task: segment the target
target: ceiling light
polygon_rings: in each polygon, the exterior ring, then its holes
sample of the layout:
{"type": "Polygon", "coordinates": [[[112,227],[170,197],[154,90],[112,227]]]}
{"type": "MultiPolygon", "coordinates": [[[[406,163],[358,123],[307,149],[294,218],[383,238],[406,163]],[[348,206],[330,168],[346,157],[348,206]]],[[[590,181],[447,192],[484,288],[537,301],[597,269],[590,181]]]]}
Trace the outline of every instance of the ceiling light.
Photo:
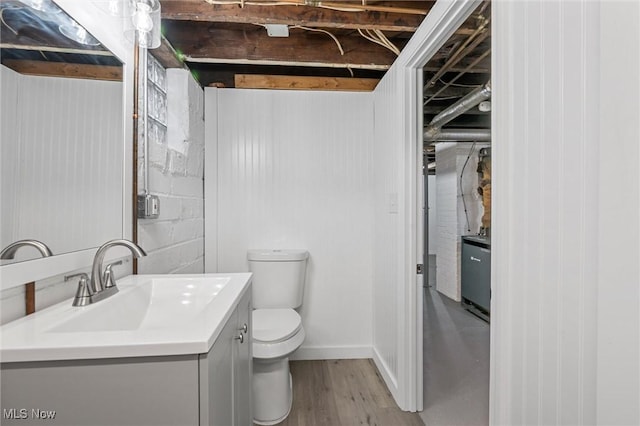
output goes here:
{"type": "Polygon", "coordinates": [[[134,0],[130,5],[131,19],[126,20],[125,36],[129,41],[133,41],[137,37],[139,46],[144,48],[151,49],[159,47],[161,43],[161,19],[160,12],[161,8],[159,0],[134,0]]]}
{"type": "Polygon", "coordinates": [[[61,12],[61,9],[50,0],[20,0],[20,2],[33,9],[38,11],[47,13],[47,14],[51,13],[56,14],[61,12]]]}
{"type": "Polygon", "coordinates": [[[59,27],[59,31],[66,37],[74,41],[83,45],[92,46],[99,46],[100,42],[96,39],[74,20],[70,19],[68,23],[61,24],[59,27]]]}

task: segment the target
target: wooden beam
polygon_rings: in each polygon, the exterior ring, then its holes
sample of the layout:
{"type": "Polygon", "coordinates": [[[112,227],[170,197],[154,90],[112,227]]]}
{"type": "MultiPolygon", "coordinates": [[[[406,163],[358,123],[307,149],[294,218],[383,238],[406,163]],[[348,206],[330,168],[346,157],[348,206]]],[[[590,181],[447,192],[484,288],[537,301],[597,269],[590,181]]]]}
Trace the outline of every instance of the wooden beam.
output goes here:
{"type": "Polygon", "coordinates": [[[192,22],[188,23],[174,21],[171,25],[166,28],[168,38],[173,42],[174,46],[184,54],[186,62],[259,64],[328,67],[379,69],[383,70],[388,68],[396,58],[395,54],[387,49],[369,41],[358,35],[337,36],[345,55],[342,55],[335,41],[327,34],[296,29],[290,30],[290,36],[286,38],[268,37],[264,28],[258,27],[248,27],[244,30],[221,28],[214,24],[192,22]]]}
{"type": "Polygon", "coordinates": [[[374,90],[380,79],[358,78],[323,77],[305,76],[264,75],[245,74],[235,74],[235,88],[267,89],[302,90],[346,91],[370,91],[374,90]]]}
{"type": "Polygon", "coordinates": [[[6,66],[21,74],[57,77],[90,79],[95,80],[122,81],[122,67],[116,66],[111,66],[87,64],[77,64],[54,62],[45,61],[23,60],[9,59],[1,62],[6,66]]]}
{"type": "Polygon", "coordinates": [[[169,41],[163,36],[161,38],[161,45],[157,48],[149,50],[150,52],[155,59],[157,59],[164,68],[183,68],[184,64],[181,57],[175,50],[169,41]]]}
{"type": "Polygon", "coordinates": [[[29,315],[35,312],[36,308],[35,307],[35,282],[32,282],[25,284],[25,315],[29,315]]]}
{"type": "Polygon", "coordinates": [[[182,0],[163,0],[162,5],[162,19],[177,20],[255,24],[275,24],[298,25],[311,27],[357,29],[376,29],[384,31],[415,32],[425,15],[374,11],[350,12],[310,6],[268,6],[246,5],[242,7],[238,5],[209,4],[204,1],[182,0]]]}

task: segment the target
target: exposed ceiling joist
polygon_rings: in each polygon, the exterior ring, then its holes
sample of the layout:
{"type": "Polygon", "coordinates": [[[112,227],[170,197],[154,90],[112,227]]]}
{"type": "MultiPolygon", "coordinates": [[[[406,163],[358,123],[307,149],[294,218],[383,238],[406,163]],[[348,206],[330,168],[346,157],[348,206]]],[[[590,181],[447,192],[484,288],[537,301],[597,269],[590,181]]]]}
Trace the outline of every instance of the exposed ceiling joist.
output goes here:
{"type": "Polygon", "coordinates": [[[78,48],[73,48],[53,46],[37,45],[18,43],[0,43],[0,49],[12,49],[32,51],[61,53],[72,54],[100,56],[113,56],[112,52],[105,50],[101,50],[78,48]]]}
{"type": "Polygon", "coordinates": [[[238,5],[218,4],[213,5],[203,1],[183,0],[163,0],[162,5],[162,18],[169,20],[178,20],[228,23],[301,25],[311,27],[353,29],[375,29],[384,31],[407,32],[414,32],[423,20],[425,15],[418,14],[398,13],[374,11],[349,12],[310,6],[268,6],[246,5],[242,8],[238,5]]]}
{"type": "Polygon", "coordinates": [[[149,50],[150,52],[160,63],[164,68],[183,68],[184,65],[181,59],[173,47],[163,35],[161,38],[161,45],[157,48],[149,50]]]}
{"type": "Polygon", "coordinates": [[[187,23],[174,21],[167,29],[168,37],[174,41],[175,48],[180,51],[188,62],[215,63],[276,64],[293,66],[336,67],[387,70],[397,56],[389,50],[365,39],[357,34],[337,36],[344,54],[342,54],[335,40],[327,34],[296,29],[292,29],[288,38],[267,37],[265,29],[258,27],[247,29],[230,29],[211,24],[191,22],[187,23]]]}
{"type": "Polygon", "coordinates": [[[74,78],[90,79],[95,80],[122,81],[122,67],[118,66],[112,66],[85,64],[64,63],[43,61],[6,59],[8,60],[3,60],[3,64],[8,67],[21,74],[53,77],[74,78]]]}
{"type": "Polygon", "coordinates": [[[321,90],[344,91],[372,91],[378,83],[380,79],[358,78],[319,77],[299,76],[258,75],[253,74],[235,74],[235,88],[269,89],[294,90],[321,90]]]}

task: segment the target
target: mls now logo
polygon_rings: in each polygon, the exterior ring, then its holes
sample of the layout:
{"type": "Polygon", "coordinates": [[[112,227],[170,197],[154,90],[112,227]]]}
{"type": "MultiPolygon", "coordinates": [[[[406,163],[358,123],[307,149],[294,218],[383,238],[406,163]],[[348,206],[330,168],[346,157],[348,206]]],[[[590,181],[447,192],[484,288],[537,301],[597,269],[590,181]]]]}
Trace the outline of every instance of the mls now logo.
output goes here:
{"type": "Polygon", "coordinates": [[[51,410],[32,409],[31,412],[31,418],[34,419],[54,419],[57,411],[51,410]]]}
{"type": "Polygon", "coordinates": [[[22,409],[12,408],[10,409],[3,409],[3,418],[6,419],[24,419],[28,418],[28,410],[23,408],[22,409]]]}
{"type": "Polygon", "coordinates": [[[29,410],[25,408],[12,408],[8,409],[3,409],[3,419],[25,419],[29,418],[34,419],[54,419],[56,415],[56,411],[50,410],[33,409],[29,410]]]}

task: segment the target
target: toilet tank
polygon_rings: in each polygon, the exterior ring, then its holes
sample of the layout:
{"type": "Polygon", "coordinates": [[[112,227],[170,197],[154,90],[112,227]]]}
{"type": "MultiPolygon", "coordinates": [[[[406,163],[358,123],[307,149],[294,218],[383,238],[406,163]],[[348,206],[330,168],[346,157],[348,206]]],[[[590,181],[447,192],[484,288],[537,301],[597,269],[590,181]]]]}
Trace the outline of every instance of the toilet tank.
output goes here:
{"type": "Polygon", "coordinates": [[[287,308],[297,308],[302,305],[308,251],[304,250],[249,250],[247,254],[249,269],[253,274],[252,287],[252,293],[253,305],[255,309],[287,308]]]}

